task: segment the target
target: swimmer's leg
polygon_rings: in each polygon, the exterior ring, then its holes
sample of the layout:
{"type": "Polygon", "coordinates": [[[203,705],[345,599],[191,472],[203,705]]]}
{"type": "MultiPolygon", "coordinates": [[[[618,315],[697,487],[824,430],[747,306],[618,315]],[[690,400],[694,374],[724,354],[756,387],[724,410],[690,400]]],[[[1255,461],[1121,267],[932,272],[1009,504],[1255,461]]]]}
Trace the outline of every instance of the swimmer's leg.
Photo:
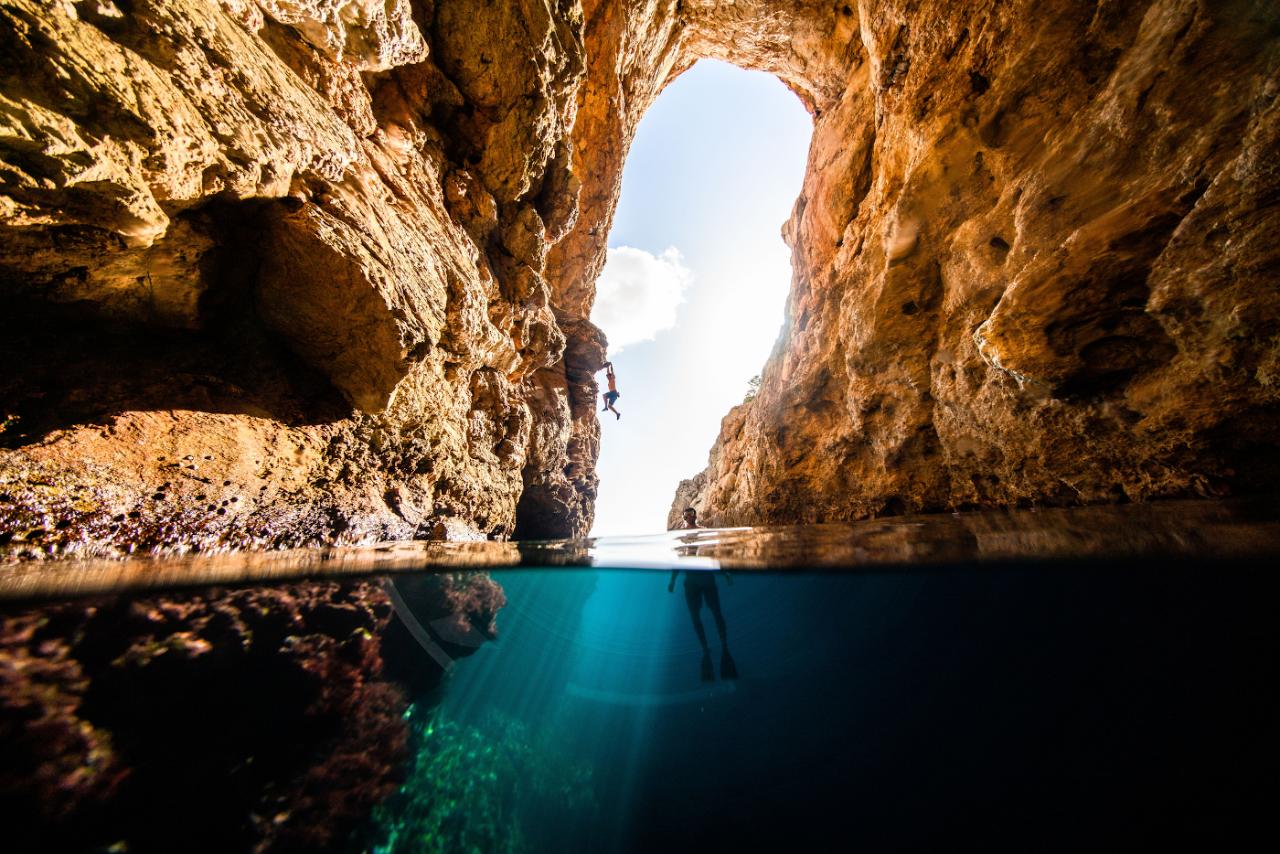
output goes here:
{"type": "Polygon", "coordinates": [[[700,618],[702,591],[686,584],[685,591],[686,600],[694,630],[704,651],[709,651],[704,627],[700,618]]]}
{"type": "Polygon", "coordinates": [[[722,650],[720,673],[722,679],[736,679],[738,675],[736,664],[730,653],[727,643],[727,636],[726,623],[721,610],[717,587],[711,586],[705,592],[706,602],[714,617],[721,644],[722,650]]]}
{"type": "Polygon", "coordinates": [[[701,662],[701,681],[714,681],[715,676],[704,627],[700,618],[701,602],[704,591],[686,583],[685,590],[686,599],[694,629],[703,650],[701,662]]]}
{"type": "Polygon", "coordinates": [[[727,643],[727,632],[726,623],[722,613],[718,592],[718,588],[711,586],[706,589],[704,593],[708,607],[711,611],[716,624],[717,629],[722,646],[727,643]]]}

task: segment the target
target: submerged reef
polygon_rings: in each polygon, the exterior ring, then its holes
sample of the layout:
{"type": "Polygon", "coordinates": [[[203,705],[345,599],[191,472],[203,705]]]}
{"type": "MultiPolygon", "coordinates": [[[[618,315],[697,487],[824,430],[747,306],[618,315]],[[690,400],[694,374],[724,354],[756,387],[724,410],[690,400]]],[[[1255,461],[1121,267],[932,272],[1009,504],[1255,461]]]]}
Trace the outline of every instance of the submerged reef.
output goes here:
{"type": "MultiPolygon", "coordinates": [[[[413,696],[428,695],[441,679],[442,669],[398,629],[400,621],[382,584],[366,582],[302,582],[285,586],[162,594],[135,599],[121,596],[0,611],[0,797],[12,850],[169,852],[173,850],[285,852],[339,849],[380,801],[396,791],[408,758],[406,712],[413,696]]],[[[489,628],[503,595],[486,574],[435,576],[414,595],[418,608],[489,628]]],[[[456,647],[454,658],[474,651],[456,647]]]]}
{"type": "Polygon", "coordinates": [[[923,510],[1221,495],[1271,489],[1276,477],[1280,315],[1278,292],[1280,8],[1265,0],[1011,1],[822,3],[815,0],[604,0],[313,2],[250,0],[12,0],[1,7],[0,286],[9,321],[0,354],[0,551],[23,558],[154,549],[270,547],[383,539],[585,535],[592,523],[600,434],[594,408],[606,340],[588,320],[629,145],[640,119],[665,85],[704,56],[777,75],[808,108],[815,126],[804,185],[784,231],[795,271],[783,328],[755,399],[728,414],[705,472],[682,486],[677,503],[698,505],[707,524],[836,520],[923,510]]]}
{"type": "Polygon", "coordinates": [[[445,720],[438,711],[413,708],[409,714],[411,762],[404,783],[395,795],[375,810],[369,833],[368,850],[376,854],[442,854],[465,851],[517,854],[530,850],[557,850],[539,837],[556,833],[570,821],[579,822],[596,807],[590,765],[568,757],[546,734],[535,734],[526,724],[491,711],[478,726],[445,720]]]}

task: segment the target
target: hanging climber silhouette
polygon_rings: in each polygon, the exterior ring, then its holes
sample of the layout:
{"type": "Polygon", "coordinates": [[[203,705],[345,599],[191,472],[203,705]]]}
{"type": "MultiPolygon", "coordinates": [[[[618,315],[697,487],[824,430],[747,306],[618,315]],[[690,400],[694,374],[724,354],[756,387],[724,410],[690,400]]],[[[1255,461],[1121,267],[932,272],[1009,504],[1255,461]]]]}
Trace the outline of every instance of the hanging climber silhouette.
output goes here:
{"type": "Polygon", "coordinates": [[[616,387],[616,379],[611,360],[604,363],[609,390],[603,396],[605,404],[603,411],[607,410],[613,412],[619,420],[621,414],[614,408],[614,404],[620,395],[616,387]]]}
{"type": "MultiPolygon", "coordinates": [[[[713,681],[715,677],[710,651],[700,613],[704,601],[714,618],[722,650],[720,673],[721,679],[736,679],[738,675],[736,664],[728,649],[726,623],[721,609],[715,571],[690,571],[686,570],[684,585],[685,597],[694,629],[703,650],[701,665],[701,677],[703,681],[713,681]]],[[[683,511],[683,529],[699,528],[695,508],[689,507],[683,511]]],[[[674,570],[668,586],[669,592],[674,592],[676,580],[681,570],[674,570]]],[[[719,573],[732,585],[732,577],[727,573],[719,573]]]]}

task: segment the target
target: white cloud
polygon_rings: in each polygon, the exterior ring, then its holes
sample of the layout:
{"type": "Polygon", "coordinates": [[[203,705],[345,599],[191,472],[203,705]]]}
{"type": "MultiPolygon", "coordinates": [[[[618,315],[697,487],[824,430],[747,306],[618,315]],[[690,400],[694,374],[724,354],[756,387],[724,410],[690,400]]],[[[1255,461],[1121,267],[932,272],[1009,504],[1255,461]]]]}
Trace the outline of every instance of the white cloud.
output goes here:
{"type": "Polygon", "coordinates": [[[672,328],[676,323],[677,307],[684,299],[685,290],[693,278],[678,249],[670,247],[657,256],[638,248],[624,246],[608,249],[606,264],[597,283],[596,294],[591,320],[608,335],[611,354],[628,345],[654,339],[658,332],[672,328]]]}

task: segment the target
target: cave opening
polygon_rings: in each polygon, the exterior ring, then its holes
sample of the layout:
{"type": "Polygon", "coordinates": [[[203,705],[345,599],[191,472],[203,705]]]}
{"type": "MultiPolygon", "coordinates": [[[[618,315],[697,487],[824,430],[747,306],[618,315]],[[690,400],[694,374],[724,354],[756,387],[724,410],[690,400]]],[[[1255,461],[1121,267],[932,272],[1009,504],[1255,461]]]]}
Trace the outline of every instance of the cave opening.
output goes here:
{"type": "Polygon", "coordinates": [[[594,535],[617,535],[662,530],[677,483],[704,466],[723,417],[749,394],[779,334],[791,278],[791,254],[780,233],[800,192],[813,125],[800,100],[773,75],[705,58],[669,84],[644,115],[627,155],[619,202],[609,235],[607,262],[597,284],[592,319],[608,336],[620,394],[616,407],[623,417],[600,411],[602,435],[594,535]]]}

